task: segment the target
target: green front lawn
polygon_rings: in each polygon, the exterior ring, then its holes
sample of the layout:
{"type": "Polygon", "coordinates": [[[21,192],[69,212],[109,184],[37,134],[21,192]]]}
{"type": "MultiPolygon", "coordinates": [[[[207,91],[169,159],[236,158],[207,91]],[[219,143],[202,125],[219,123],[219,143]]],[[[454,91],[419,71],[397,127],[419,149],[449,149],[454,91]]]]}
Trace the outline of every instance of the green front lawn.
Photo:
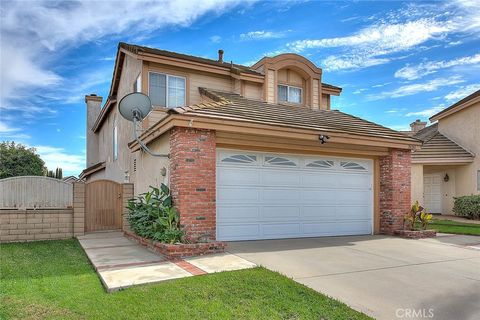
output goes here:
{"type": "Polygon", "coordinates": [[[0,319],[190,319],[370,319],[366,316],[351,309],[344,304],[318,293],[279,274],[260,268],[179,279],[156,284],[133,287],[116,293],[106,294],[97,276],[76,240],[64,240],[0,245],[0,319]]]}
{"type": "Polygon", "coordinates": [[[428,229],[433,229],[439,232],[444,233],[458,234],[471,235],[480,235],[480,225],[478,224],[458,222],[458,221],[447,220],[433,219],[431,223],[429,224],[428,229]]]}

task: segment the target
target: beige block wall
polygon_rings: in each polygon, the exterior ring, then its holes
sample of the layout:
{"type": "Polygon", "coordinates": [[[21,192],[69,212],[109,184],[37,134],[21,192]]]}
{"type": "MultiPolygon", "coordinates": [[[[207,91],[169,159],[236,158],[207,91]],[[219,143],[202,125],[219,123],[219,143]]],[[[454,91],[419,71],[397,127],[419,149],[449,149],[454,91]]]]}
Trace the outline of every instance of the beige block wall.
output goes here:
{"type": "Polygon", "coordinates": [[[477,183],[477,171],[480,170],[480,103],[477,104],[439,120],[439,131],[463,147],[474,153],[476,156],[473,163],[464,166],[460,166],[455,170],[456,176],[456,192],[458,196],[464,195],[479,194],[477,183]]]}
{"type": "Polygon", "coordinates": [[[33,210],[28,209],[26,210],[0,210],[0,242],[32,241],[37,240],[64,239],[73,237],[73,209],[53,209],[33,210]]]}

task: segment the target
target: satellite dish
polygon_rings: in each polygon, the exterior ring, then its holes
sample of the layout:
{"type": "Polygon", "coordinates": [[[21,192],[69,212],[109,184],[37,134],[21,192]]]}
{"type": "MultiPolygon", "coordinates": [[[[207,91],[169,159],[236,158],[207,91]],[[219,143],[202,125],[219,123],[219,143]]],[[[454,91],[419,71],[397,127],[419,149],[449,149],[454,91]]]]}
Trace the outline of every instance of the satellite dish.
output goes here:
{"type": "Polygon", "coordinates": [[[142,150],[153,156],[162,157],[169,157],[169,154],[158,154],[151,151],[144,143],[139,137],[137,131],[137,124],[143,120],[152,110],[152,106],[150,98],[146,94],[136,92],[125,95],[120,101],[118,105],[118,110],[122,117],[129,121],[133,121],[133,131],[134,137],[140,146],[142,150]]]}
{"type": "Polygon", "coordinates": [[[137,121],[141,121],[152,111],[152,106],[150,98],[146,94],[136,92],[125,95],[120,101],[118,107],[120,113],[126,120],[130,121],[134,121],[135,117],[137,121]]]}

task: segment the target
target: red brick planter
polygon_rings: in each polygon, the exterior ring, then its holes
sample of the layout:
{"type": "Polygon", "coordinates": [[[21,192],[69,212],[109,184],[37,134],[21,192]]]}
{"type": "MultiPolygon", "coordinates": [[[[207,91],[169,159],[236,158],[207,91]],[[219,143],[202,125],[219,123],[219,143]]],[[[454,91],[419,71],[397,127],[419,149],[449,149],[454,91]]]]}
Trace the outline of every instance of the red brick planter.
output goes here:
{"type": "Polygon", "coordinates": [[[198,256],[207,254],[222,253],[224,252],[227,245],[226,242],[218,241],[207,242],[203,243],[185,244],[167,244],[155,241],[149,239],[143,238],[133,233],[128,231],[123,231],[126,237],[135,241],[141,245],[149,249],[159,253],[163,255],[168,259],[173,260],[185,257],[198,256]]]}
{"type": "Polygon", "coordinates": [[[435,237],[437,232],[434,230],[413,230],[415,231],[407,230],[395,230],[394,234],[401,237],[411,239],[418,239],[435,237]]]}

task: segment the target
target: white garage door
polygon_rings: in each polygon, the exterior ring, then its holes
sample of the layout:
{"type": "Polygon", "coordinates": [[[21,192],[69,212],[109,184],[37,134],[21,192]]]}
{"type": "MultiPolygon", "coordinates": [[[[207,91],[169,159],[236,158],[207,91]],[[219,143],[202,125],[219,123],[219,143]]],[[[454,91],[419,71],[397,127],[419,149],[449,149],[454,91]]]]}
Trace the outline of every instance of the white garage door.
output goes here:
{"type": "Polygon", "coordinates": [[[373,198],[373,177],[372,173],[373,163],[369,160],[264,153],[241,151],[219,150],[217,156],[217,240],[244,240],[367,234],[372,234],[373,198]]]}

